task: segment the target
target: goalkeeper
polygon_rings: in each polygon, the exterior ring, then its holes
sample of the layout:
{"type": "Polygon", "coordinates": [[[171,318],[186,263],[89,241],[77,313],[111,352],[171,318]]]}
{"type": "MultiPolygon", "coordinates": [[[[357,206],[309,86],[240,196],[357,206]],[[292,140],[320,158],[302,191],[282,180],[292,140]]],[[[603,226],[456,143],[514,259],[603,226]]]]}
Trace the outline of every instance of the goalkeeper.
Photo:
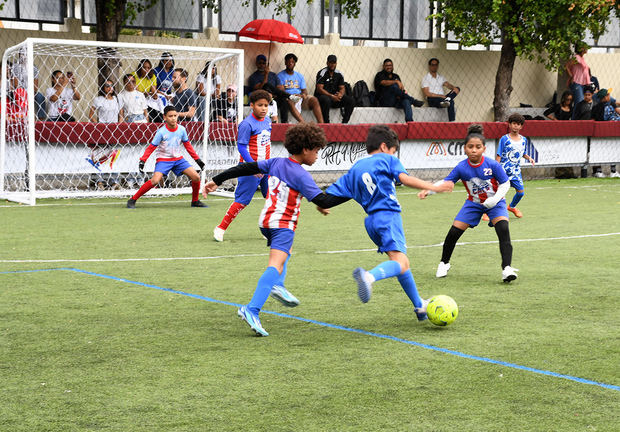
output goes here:
{"type": "Polygon", "coordinates": [[[197,171],[183,157],[181,153],[181,143],[202,170],[205,165],[198,156],[190,142],[185,127],[177,123],[178,113],[172,105],[164,108],[164,125],[156,133],[152,143],[146,149],[139,162],[139,171],[143,174],[145,163],[153,152],[156,152],[156,164],[152,178],[144,183],[140,188],[127,202],[127,208],[135,208],[136,201],[143,195],[162,181],[163,177],[172,171],[178,176],[183,173],[191,180],[192,192],[191,207],[208,207],[199,200],[200,184],[200,177],[197,171]]]}

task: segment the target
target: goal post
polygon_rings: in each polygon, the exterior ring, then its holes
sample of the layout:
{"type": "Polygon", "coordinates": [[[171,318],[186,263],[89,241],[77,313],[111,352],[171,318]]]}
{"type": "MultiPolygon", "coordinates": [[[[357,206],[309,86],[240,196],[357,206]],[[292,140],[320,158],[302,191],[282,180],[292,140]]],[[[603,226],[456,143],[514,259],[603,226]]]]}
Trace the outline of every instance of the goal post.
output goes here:
{"type": "MultiPolygon", "coordinates": [[[[175,93],[194,105],[194,116],[179,122],[187,129],[190,141],[205,164],[201,174],[202,181],[237,163],[236,138],[238,124],[243,118],[244,50],[193,46],[126,43],[30,38],[6,50],[2,58],[0,129],[0,198],[33,205],[41,198],[123,197],[132,195],[154,170],[155,155],[147,161],[144,174],[138,171],[139,158],[153,138],[158,128],[163,126],[161,114],[165,105],[170,104],[175,93]],[[236,116],[222,117],[221,106],[235,106],[224,103],[228,86],[236,87],[236,116]],[[181,78],[173,82],[171,77],[173,69],[182,69],[181,78]],[[133,91],[128,81],[136,81],[137,88],[133,91]]],[[[188,178],[170,173],[160,186],[149,191],[149,195],[170,195],[190,193],[191,189],[188,178]]],[[[184,156],[195,169],[199,168],[184,151],[184,156]]],[[[219,194],[231,196],[223,188],[219,194]]]]}

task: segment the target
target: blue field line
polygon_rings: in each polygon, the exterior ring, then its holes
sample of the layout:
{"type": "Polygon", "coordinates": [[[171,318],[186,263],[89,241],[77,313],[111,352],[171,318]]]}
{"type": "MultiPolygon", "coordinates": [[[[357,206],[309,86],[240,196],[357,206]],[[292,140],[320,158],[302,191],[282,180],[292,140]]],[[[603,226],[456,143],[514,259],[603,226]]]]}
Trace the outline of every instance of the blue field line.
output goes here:
{"type": "MultiPolygon", "coordinates": [[[[463,358],[497,365],[530,372],[543,375],[564,379],[584,384],[593,385],[612,390],[620,391],[620,386],[611,384],[604,383],[545,370],[538,369],[502,361],[489,358],[466,354],[461,352],[421,343],[389,335],[367,331],[296,316],[267,310],[262,310],[263,313],[285,318],[288,318],[325,327],[394,341],[463,358]]],[[[162,287],[159,286],[112,276],[69,267],[63,267],[63,268],[2,272],[0,274],[32,273],[37,272],[62,270],[75,272],[102,278],[155,289],[185,296],[214,303],[238,307],[243,306],[240,304],[219,300],[199,295],[162,287]]]]}

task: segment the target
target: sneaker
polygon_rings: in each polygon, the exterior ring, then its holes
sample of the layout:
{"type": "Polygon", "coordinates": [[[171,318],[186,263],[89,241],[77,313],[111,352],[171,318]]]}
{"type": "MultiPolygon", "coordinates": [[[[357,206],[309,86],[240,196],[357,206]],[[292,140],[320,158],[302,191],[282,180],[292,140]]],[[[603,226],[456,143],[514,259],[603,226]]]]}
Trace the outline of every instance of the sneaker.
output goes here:
{"type": "Polygon", "coordinates": [[[217,226],[216,226],[213,231],[213,236],[215,241],[219,242],[223,242],[225,230],[220,228],[217,226]]]}
{"type": "Polygon", "coordinates": [[[507,209],[507,210],[511,212],[518,218],[522,218],[523,216],[522,212],[519,209],[508,206],[507,209]]]}
{"type": "Polygon", "coordinates": [[[289,96],[289,100],[290,100],[295,104],[297,104],[302,98],[301,96],[294,94],[289,96]]]}
{"type": "Polygon", "coordinates": [[[412,103],[414,107],[422,107],[424,104],[424,102],[420,100],[415,99],[414,98],[412,103]]]}
{"type": "Polygon", "coordinates": [[[605,176],[602,172],[598,171],[600,172],[596,172],[594,175],[594,177],[600,178],[604,178],[605,176]]]}
{"type": "Polygon", "coordinates": [[[287,290],[284,286],[278,285],[273,285],[270,295],[277,300],[281,302],[284,306],[291,307],[295,307],[299,305],[299,300],[287,290]]]}
{"type": "Polygon", "coordinates": [[[132,199],[129,199],[127,202],[127,208],[131,209],[135,209],[136,208],[135,203],[136,205],[136,200],[132,199]]]}
{"type": "Polygon", "coordinates": [[[242,306],[242,307],[238,309],[237,313],[239,317],[249,325],[251,329],[255,332],[257,336],[269,336],[268,331],[267,333],[261,324],[258,316],[253,314],[246,306],[242,306]]]}
{"type": "Polygon", "coordinates": [[[502,271],[502,277],[504,282],[508,283],[512,281],[517,279],[517,274],[515,273],[519,270],[510,266],[506,266],[502,271]]]}
{"type": "Polygon", "coordinates": [[[451,98],[445,98],[441,103],[440,101],[440,106],[443,108],[448,108],[450,105],[451,98]]]}
{"type": "Polygon", "coordinates": [[[612,172],[610,175],[610,178],[620,178],[620,173],[616,172],[612,172]]]}
{"type": "Polygon", "coordinates": [[[358,287],[358,295],[360,299],[363,303],[367,303],[370,300],[372,292],[372,284],[368,280],[369,273],[361,267],[357,267],[353,272],[353,276],[357,283],[358,287]]]}
{"type": "Polygon", "coordinates": [[[440,262],[437,268],[436,275],[437,278],[446,277],[451,266],[451,264],[449,263],[440,262]]]}
{"type": "Polygon", "coordinates": [[[191,202],[191,207],[201,207],[206,208],[209,206],[198,200],[191,202]]]}
{"type": "Polygon", "coordinates": [[[483,212],[482,219],[484,221],[488,221],[490,220],[488,214],[484,213],[483,212]]]}
{"type": "Polygon", "coordinates": [[[424,321],[428,319],[427,312],[426,313],[428,302],[429,304],[429,300],[422,299],[422,303],[421,307],[417,308],[414,307],[414,311],[417,317],[418,321],[424,321]]]}

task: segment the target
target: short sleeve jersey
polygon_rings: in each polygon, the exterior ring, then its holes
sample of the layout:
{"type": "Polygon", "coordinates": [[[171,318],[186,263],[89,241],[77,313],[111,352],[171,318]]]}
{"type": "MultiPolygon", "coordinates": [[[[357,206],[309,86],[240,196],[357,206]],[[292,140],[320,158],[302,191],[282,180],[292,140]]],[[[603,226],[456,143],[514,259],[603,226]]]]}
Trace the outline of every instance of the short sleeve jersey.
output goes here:
{"type": "Polygon", "coordinates": [[[324,90],[331,94],[335,94],[339,92],[340,86],[344,86],[344,78],[341,72],[335,69],[333,76],[329,74],[328,68],[322,68],[317,74],[316,80],[316,84],[322,84],[324,90]]]}
{"type": "Polygon", "coordinates": [[[468,193],[468,200],[477,203],[482,204],[485,200],[494,196],[500,184],[504,183],[508,181],[508,177],[500,164],[496,161],[483,156],[482,161],[477,165],[472,165],[467,158],[460,162],[450,173],[444,180],[451,181],[455,183],[461,179],[468,193]]]}
{"type": "Polygon", "coordinates": [[[302,91],[302,89],[306,89],[306,84],[305,79],[302,74],[296,71],[293,71],[293,74],[289,74],[284,70],[278,73],[278,77],[280,81],[284,87],[286,92],[290,94],[300,94],[302,91]]]}
{"type": "MultiPolygon", "coordinates": [[[[248,151],[255,162],[268,159],[270,158],[271,140],[271,131],[272,127],[270,119],[266,117],[261,120],[257,119],[252,112],[239,124],[238,131],[238,144],[248,146],[248,151]]],[[[244,162],[242,156],[239,162],[244,162]]]]}
{"type": "Polygon", "coordinates": [[[158,129],[151,144],[157,147],[155,151],[156,159],[158,161],[170,161],[179,160],[183,157],[182,153],[183,143],[189,142],[189,139],[185,127],[177,124],[176,129],[172,130],[165,125],[158,129]]]}
{"type": "Polygon", "coordinates": [[[497,151],[497,155],[501,158],[499,163],[501,164],[509,178],[514,179],[521,180],[521,166],[520,168],[521,159],[526,153],[527,138],[520,135],[518,140],[514,141],[510,138],[509,134],[506,134],[500,139],[497,151]]]}
{"type": "Polygon", "coordinates": [[[157,85],[157,89],[162,92],[167,94],[171,92],[172,86],[172,75],[175,69],[171,68],[168,72],[162,67],[155,67],[154,71],[156,78],[157,85]]]}
{"type": "Polygon", "coordinates": [[[290,158],[274,158],[258,162],[259,168],[263,174],[269,175],[268,186],[268,193],[265,204],[259,218],[259,227],[268,228],[283,228],[295,230],[300,212],[301,201],[304,196],[309,202],[322,192],[314,181],[311,175],[297,162],[290,158]]]}
{"type": "Polygon", "coordinates": [[[353,199],[361,205],[368,214],[383,210],[401,212],[401,207],[396,197],[395,182],[401,173],[407,173],[398,157],[385,153],[377,153],[357,161],[350,170],[333,184],[327,188],[326,192],[333,195],[353,199]]]}

